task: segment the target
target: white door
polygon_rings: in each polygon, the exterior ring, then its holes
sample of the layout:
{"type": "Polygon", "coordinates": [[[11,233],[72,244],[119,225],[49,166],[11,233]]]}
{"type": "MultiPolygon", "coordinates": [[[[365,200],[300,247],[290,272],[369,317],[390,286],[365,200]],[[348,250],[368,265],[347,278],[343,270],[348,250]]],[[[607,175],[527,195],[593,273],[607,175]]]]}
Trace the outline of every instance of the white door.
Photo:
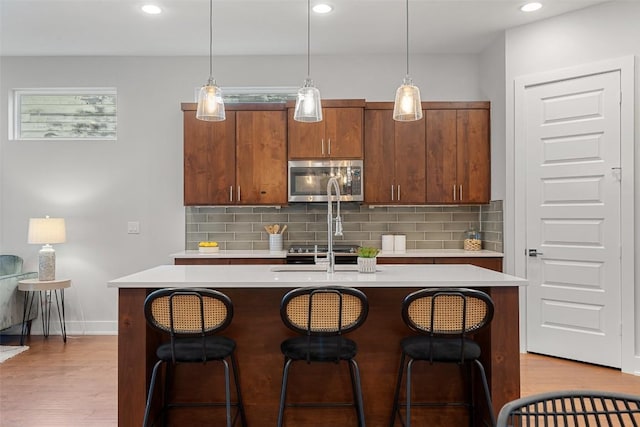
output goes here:
{"type": "Polygon", "coordinates": [[[615,367],[621,367],[621,246],[620,241],[620,71],[615,71],[538,84],[525,88],[526,194],[526,216],[527,274],[530,284],[527,289],[527,351],[615,367]]]}

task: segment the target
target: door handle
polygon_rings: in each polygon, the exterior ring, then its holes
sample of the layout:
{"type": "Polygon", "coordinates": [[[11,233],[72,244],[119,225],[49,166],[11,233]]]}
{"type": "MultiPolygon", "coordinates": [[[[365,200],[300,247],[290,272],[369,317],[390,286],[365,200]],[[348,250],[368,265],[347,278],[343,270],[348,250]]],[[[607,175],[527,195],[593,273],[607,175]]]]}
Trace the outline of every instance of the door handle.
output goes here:
{"type": "Polygon", "coordinates": [[[233,186],[230,186],[229,197],[229,201],[232,202],[233,202],[233,186]]]}
{"type": "Polygon", "coordinates": [[[321,153],[324,157],[325,152],[323,151],[325,151],[324,148],[324,138],[322,138],[321,141],[321,153]]]}
{"type": "Polygon", "coordinates": [[[540,255],[542,255],[544,254],[540,252],[539,253],[537,249],[528,249],[528,256],[532,257],[536,257],[540,255]]]}
{"type": "Polygon", "coordinates": [[[391,200],[394,201],[394,186],[392,183],[391,188],[391,200]]]}

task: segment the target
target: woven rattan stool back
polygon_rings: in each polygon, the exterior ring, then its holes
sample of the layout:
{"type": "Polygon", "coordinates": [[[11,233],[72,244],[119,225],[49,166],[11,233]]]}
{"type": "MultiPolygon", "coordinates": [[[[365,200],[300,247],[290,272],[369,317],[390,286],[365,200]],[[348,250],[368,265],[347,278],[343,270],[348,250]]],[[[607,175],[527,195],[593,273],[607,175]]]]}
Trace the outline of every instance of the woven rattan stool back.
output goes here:
{"type": "Polygon", "coordinates": [[[225,295],[217,291],[208,289],[161,289],[150,294],[145,301],[145,315],[152,326],[161,331],[178,336],[210,335],[220,331],[228,326],[233,316],[233,307],[230,299],[225,295]]]}
{"type": "Polygon", "coordinates": [[[368,315],[368,301],[366,295],[357,289],[342,287],[310,287],[296,289],[286,294],[281,303],[281,315],[284,323],[291,329],[299,333],[314,335],[335,335],[349,332],[362,325],[368,315]]]}
{"type": "Polygon", "coordinates": [[[490,323],[494,310],[493,303],[489,296],[483,292],[475,290],[462,288],[451,289],[447,288],[432,288],[418,291],[407,296],[404,300],[402,314],[407,325],[412,329],[421,333],[437,335],[465,335],[477,331],[490,323]]]}

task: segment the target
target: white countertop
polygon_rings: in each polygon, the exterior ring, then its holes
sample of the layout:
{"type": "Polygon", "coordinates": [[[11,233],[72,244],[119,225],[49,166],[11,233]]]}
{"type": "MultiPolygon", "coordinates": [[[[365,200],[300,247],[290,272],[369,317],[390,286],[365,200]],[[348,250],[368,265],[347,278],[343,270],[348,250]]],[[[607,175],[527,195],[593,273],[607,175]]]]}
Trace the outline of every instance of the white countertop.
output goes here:
{"type": "Polygon", "coordinates": [[[343,285],[364,288],[387,287],[468,286],[481,287],[522,286],[528,284],[525,279],[470,265],[442,265],[428,264],[424,265],[379,265],[376,273],[364,274],[353,271],[342,271],[346,269],[353,269],[354,266],[336,266],[336,273],[329,274],[324,271],[307,271],[318,266],[274,265],[163,265],[109,281],[107,287],[118,288],[210,287],[221,288],[291,288],[315,285],[343,285]],[[272,270],[295,269],[299,271],[274,271],[272,270]]]}
{"type": "MultiPolygon", "coordinates": [[[[171,259],[218,258],[224,259],[229,258],[286,258],[287,250],[273,252],[266,250],[221,250],[216,253],[201,253],[196,250],[187,250],[169,255],[171,259]]],[[[466,251],[462,249],[410,249],[405,252],[380,252],[379,257],[478,257],[503,257],[503,253],[486,250],[474,251],[466,251]]]]}

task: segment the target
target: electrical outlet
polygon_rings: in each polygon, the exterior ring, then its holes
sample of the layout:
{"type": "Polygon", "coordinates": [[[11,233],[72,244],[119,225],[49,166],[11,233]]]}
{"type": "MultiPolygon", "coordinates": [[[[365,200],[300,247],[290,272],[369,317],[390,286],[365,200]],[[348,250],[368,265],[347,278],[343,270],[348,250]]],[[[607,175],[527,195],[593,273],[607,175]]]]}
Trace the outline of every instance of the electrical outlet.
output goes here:
{"type": "Polygon", "coordinates": [[[139,234],[140,232],[140,225],[138,221],[127,222],[127,233],[130,234],[139,234]]]}

